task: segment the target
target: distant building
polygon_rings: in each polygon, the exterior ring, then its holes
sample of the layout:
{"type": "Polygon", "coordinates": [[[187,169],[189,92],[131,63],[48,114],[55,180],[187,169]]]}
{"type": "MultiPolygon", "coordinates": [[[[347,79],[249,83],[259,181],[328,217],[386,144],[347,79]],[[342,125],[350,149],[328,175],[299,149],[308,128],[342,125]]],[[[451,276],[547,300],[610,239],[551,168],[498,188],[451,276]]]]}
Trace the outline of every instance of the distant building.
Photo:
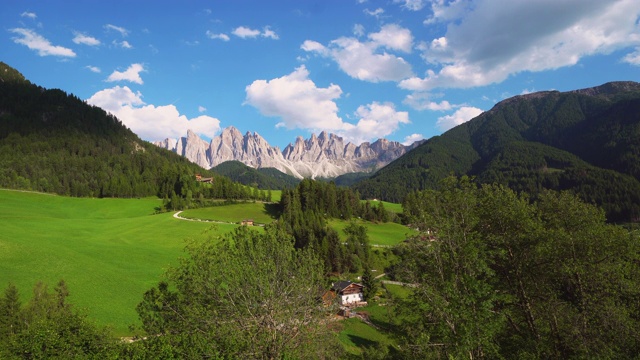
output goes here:
{"type": "Polygon", "coordinates": [[[363,290],[364,286],[362,284],[356,283],[349,281],[339,281],[334,283],[331,290],[335,292],[337,296],[339,304],[342,306],[354,307],[361,306],[366,306],[367,302],[364,299],[363,290]]]}
{"type": "Polygon", "coordinates": [[[252,219],[245,219],[241,221],[241,225],[248,226],[254,226],[254,220],[252,219]]]}

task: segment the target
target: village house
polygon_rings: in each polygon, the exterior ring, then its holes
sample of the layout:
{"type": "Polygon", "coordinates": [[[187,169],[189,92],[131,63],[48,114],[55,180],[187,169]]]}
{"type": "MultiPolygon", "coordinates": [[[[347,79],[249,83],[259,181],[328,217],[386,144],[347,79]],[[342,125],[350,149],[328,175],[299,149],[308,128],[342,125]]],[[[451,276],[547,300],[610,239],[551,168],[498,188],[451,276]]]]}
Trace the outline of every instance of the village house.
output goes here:
{"type": "Polygon", "coordinates": [[[252,219],[245,219],[241,221],[241,225],[246,226],[254,226],[254,220],[252,219]]]}
{"type": "Polygon", "coordinates": [[[367,302],[364,299],[363,290],[364,286],[360,284],[349,281],[339,281],[334,283],[331,290],[336,293],[338,300],[339,305],[349,307],[366,306],[367,302]]]}

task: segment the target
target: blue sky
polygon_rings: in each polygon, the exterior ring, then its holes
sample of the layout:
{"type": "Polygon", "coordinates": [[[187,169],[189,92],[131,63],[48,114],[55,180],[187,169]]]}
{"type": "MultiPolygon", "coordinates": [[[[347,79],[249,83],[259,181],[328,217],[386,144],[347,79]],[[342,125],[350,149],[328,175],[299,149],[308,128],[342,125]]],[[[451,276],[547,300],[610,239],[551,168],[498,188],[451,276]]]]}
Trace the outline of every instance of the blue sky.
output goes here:
{"type": "Polygon", "coordinates": [[[361,0],[107,1],[4,0],[0,6],[0,60],[20,70],[30,81],[47,88],[60,88],[107,110],[144,139],[151,141],[184,136],[189,128],[209,139],[230,125],[244,132],[257,132],[271,144],[283,148],[296,138],[327,130],[357,144],[382,138],[406,143],[434,136],[491,108],[497,102],[511,96],[545,90],[573,90],[618,80],[640,81],[640,0],[361,0]]]}

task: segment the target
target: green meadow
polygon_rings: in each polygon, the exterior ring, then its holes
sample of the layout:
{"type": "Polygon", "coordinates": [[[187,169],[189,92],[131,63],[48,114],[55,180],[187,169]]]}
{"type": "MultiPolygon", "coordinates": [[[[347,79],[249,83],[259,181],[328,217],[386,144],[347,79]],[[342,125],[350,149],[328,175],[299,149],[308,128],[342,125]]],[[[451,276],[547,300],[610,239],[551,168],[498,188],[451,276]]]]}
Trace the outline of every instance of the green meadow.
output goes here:
{"type": "Polygon", "coordinates": [[[179,216],[191,219],[195,219],[233,223],[239,223],[243,220],[247,219],[251,219],[258,224],[267,224],[277,219],[280,215],[276,204],[256,202],[248,202],[244,203],[238,203],[219,206],[185,210],[179,216]]]}
{"type": "MultiPolygon", "coordinates": [[[[357,224],[363,225],[367,228],[367,233],[371,245],[384,246],[393,246],[399,244],[410,236],[417,235],[416,231],[400,224],[394,223],[375,223],[359,220],[355,220],[357,224]]],[[[346,235],[343,230],[351,223],[348,221],[334,219],[329,221],[329,225],[337,231],[343,239],[346,239],[346,235]]]]}
{"type": "MultiPolygon", "coordinates": [[[[86,310],[89,317],[104,325],[110,325],[117,335],[127,335],[129,324],[139,324],[135,309],[145,291],[157,284],[165,270],[177,262],[185,245],[184,239],[197,236],[211,228],[212,224],[173,219],[173,213],[154,214],[160,200],[154,198],[138,199],[108,199],[74,198],[42,194],[0,190],[0,287],[3,292],[10,281],[18,286],[24,301],[30,298],[33,286],[40,280],[52,287],[61,279],[65,280],[71,293],[70,300],[78,308],[86,310]]],[[[213,232],[220,234],[231,231],[235,225],[218,224],[213,232]]]]}
{"type": "MultiPolygon", "coordinates": [[[[155,198],[123,199],[74,198],[47,194],[0,190],[0,292],[11,282],[18,286],[23,301],[29,300],[34,285],[40,280],[52,287],[63,278],[71,292],[70,301],[99,324],[111,326],[115,334],[121,336],[130,335],[129,325],[139,325],[135,308],[142,298],[144,292],[158,283],[166,269],[177,263],[188,238],[199,237],[207,231],[216,237],[234,230],[235,224],[213,224],[209,222],[180,220],[173,217],[173,213],[155,213],[162,201],[155,198]]],[[[234,223],[250,218],[257,223],[267,224],[279,216],[275,205],[255,202],[186,210],[180,215],[187,218],[234,223]]],[[[366,226],[372,245],[395,245],[413,233],[410,229],[395,223],[378,224],[358,221],[366,226]]],[[[343,230],[350,222],[332,220],[328,223],[344,236],[343,230]]],[[[347,322],[347,332],[356,331],[360,326],[347,322]]],[[[356,339],[354,334],[343,334],[344,339],[356,339]]],[[[368,337],[363,333],[358,336],[368,337]]]]}

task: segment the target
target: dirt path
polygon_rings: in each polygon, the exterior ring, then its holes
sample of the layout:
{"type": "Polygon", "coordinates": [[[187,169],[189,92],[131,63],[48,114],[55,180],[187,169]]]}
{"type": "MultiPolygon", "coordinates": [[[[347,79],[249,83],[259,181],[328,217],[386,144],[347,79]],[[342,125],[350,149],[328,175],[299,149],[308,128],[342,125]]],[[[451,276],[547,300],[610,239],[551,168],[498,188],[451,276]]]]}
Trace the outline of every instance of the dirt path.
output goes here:
{"type": "Polygon", "coordinates": [[[231,225],[237,224],[232,222],[227,222],[212,220],[198,219],[186,218],[179,215],[184,211],[177,211],[177,212],[173,214],[173,217],[177,219],[188,221],[203,222],[211,223],[226,224],[233,224],[231,225]]]}

